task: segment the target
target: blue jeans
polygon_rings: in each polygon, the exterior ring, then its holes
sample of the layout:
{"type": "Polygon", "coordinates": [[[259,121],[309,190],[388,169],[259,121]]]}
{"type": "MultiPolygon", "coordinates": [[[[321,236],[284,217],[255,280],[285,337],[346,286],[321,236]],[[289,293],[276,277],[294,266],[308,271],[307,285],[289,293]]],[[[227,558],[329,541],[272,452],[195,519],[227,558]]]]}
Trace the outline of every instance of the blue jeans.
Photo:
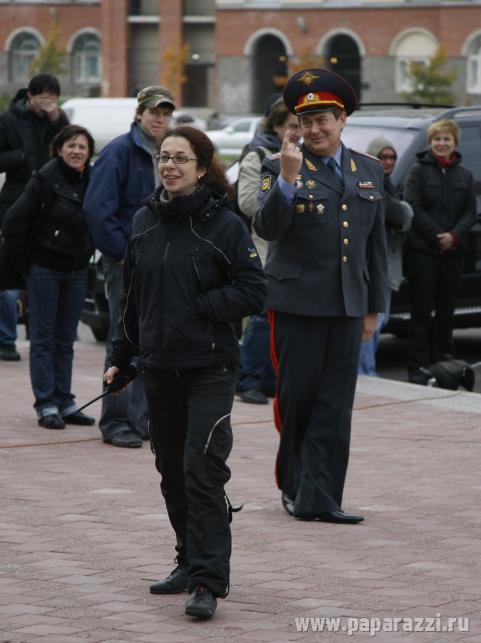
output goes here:
{"type": "Polygon", "coordinates": [[[237,390],[241,392],[253,389],[258,390],[273,392],[275,388],[276,379],[270,358],[270,329],[267,317],[267,313],[264,312],[260,314],[251,316],[245,330],[241,350],[241,371],[237,385],[237,390]]]}
{"type": "Polygon", "coordinates": [[[387,312],[378,314],[376,329],[374,333],[369,340],[361,343],[361,348],[358,372],[360,374],[376,377],[378,376],[376,364],[376,353],[382,328],[386,325],[389,318],[389,313],[391,302],[392,292],[389,288],[386,297],[386,306],[387,312]]]}
{"type": "MultiPolygon", "coordinates": [[[[137,377],[126,390],[116,395],[108,395],[102,399],[102,409],[99,424],[104,440],[110,438],[126,429],[144,438],[148,435],[148,415],[147,402],[141,374],[137,377]]],[[[112,340],[116,332],[121,313],[120,301],[123,289],[122,280],[122,265],[104,256],[103,261],[106,293],[109,304],[110,321],[106,349],[106,357],[104,371],[111,365],[112,345],[112,340]]]]}
{"type": "Polygon", "coordinates": [[[27,289],[29,304],[30,362],[30,377],[35,400],[34,407],[39,418],[54,413],[65,415],[72,413],[78,408],[75,402],[75,397],[71,392],[71,384],[73,357],[73,347],[87,288],[87,270],[72,272],[64,272],[53,270],[32,264],[27,275],[27,289]]]}
{"type": "Polygon", "coordinates": [[[0,345],[7,346],[14,346],[17,338],[17,299],[19,292],[18,290],[7,290],[5,291],[0,291],[0,345]]]}

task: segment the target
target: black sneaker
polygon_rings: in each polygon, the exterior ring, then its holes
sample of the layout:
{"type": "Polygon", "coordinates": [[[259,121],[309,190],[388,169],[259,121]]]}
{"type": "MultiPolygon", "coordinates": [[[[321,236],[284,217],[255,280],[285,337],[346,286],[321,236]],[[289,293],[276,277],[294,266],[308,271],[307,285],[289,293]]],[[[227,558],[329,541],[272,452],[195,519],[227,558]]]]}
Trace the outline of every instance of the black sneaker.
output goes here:
{"type": "Polygon", "coordinates": [[[256,389],[248,389],[250,390],[241,391],[237,393],[241,401],[251,404],[258,404],[263,405],[268,404],[268,400],[266,396],[260,390],[256,389]]]}
{"type": "Polygon", "coordinates": [[[20,361],[21,357],[16,349],[15,345],[0,345],[0,360],[7,361],[20,361]]]}
{"type": "Polygon", "coordinates": [[[186,603],[185,614],[189,616],[205,619],[213,617],[217,606],[217,599],[205,585],[199,584],[190,595],[186,603]]]}
{"type": "Polygon", "coordinates": [[[81,425],[86,426],[90,426],[95,424],[95,418],[87,415],[80,411],[76,411],[72,413],[62,417],[66,424],[81,425]]]}
{"type": "Polygon", "coordinates": [[[187,567],[180,565],[174,569],[168,577],[155,583],[150,586],[150,594],[170,594],[181,593],[187,591],[187,567]]]}

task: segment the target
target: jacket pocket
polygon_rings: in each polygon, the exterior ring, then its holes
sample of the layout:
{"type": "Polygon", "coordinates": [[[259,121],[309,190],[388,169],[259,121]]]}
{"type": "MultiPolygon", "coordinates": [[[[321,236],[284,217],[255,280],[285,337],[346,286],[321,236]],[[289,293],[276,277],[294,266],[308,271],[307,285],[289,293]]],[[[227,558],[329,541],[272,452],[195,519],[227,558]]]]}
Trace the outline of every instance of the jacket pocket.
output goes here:
{"type": "Polygon", "coordinates": [[[376,190],[357,189],[357,193],[360,198],[360,224],[369,226],[373,224],[377,208],[383,197],[382,193],[376,190]]]}
{"type": "Polygon", "coordinates": [[[288,264],[282,263],[275,261],[268,261],[265,267],[265,273],[270,276],[271,276],[280,281],[284,280],[295,279],[299,279],[302,273],[302,267],[299,265],[288,264]]]}

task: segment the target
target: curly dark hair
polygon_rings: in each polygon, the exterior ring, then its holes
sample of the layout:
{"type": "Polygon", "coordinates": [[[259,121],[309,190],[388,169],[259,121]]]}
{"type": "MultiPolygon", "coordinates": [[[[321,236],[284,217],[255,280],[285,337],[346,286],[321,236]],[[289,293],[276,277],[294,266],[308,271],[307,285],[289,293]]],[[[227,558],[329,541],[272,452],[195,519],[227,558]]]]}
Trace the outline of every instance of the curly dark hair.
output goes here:
{"type": "Polygon", "coordinates": [[[197,128],[191,126],[181,125],[168,131],[163,140],[173,137],[181,137],[186,139],[190,144],[197,159],[197,166],[207,171],[200,181],[218,194],[225,195],[232,200],[234,193],[233,189],[226,176],[224,167],[221,161],[216,157],[214,145],[206,134],[197,128]]]}
{"type": "Polygon", "coordinates": [[[87,165],[90,161],[95,151],[95,143],[93,137],[87,129],[78,125],[69,124],[61,129],[52,140],[49,148],[50,158],[53,158],[59,156],[58,151],[66,142],[82,134],[87,139],[89,152],[87,161],[87,165]]]}

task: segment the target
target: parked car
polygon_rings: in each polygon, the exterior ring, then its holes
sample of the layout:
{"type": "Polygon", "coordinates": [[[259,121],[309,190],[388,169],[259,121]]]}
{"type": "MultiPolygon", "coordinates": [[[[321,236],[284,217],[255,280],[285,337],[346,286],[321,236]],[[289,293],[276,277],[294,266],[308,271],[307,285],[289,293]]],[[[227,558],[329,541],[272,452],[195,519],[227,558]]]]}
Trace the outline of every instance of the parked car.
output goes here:
{"type": "Polygon", "coordinates": [[[217,130],[207,130],[206,133],[213,143],[218,153],[223,156],[235,157],[239,155],[246,144],[251,141],[258,127],[261,120],[261,116],[250,116],[236,119],[221,129],[217,130]]]}
{"type": "MultiPolygon", "coordinates": [[[[481,108],[475,107],[413,109],[407,106],[403,108],[381,108],[357,111],[348,118],[348,124],[343,133],[343,140],[346,145],[360,151],[366,151],[369,142],[377,136],[383,135],[393,143],[398,153],[398,160],[392,175],[393,182],[402,191],[408,172],[414,162],[416,153],[427,148],[426,132],[431,123],[442,118],[450,118],[456,121],[461,129],[461,138],[459,149],[463,157],[463,163],[474,175],[477,194],[477,219],[470,233],[463,277],[456,302],[455,321],[455,328],[481,327],[481,108]]],[[[390,321],[383,331],[405,337],[410,316],[410,296],[408,283],[405,278],[399,292],[393,295],[390,321]]],[[[95,317],[104,315],[102,273],[98,269],[93,280],[94,288],[89,292],[83,319],[88,319],[92,328],[107,327],[95,317]]],[[[234,162],[228,170],[229,179],[233,184],[237,179],[239,162],[234,162]]],[[[242,146],[237,151],[237,155],[241,152],[242,146]]]]}
{"type": "MultiPolygon", "coordinates": [[[[136,98],[71,98],[61,105],[71,122],[86,127],[91,133],[95,141],[96,155],[100,152],[111,140],[128,131],[133,120],[137,104],[136,98]]],[[[186,110],[175,110],[173,114],[172,125],[176,124],[177,119],[191,113],[186,110]]],[[[206,126],[206,121],[192,115],[193,120],[192,125],[204,130],[206,126]]]]}

